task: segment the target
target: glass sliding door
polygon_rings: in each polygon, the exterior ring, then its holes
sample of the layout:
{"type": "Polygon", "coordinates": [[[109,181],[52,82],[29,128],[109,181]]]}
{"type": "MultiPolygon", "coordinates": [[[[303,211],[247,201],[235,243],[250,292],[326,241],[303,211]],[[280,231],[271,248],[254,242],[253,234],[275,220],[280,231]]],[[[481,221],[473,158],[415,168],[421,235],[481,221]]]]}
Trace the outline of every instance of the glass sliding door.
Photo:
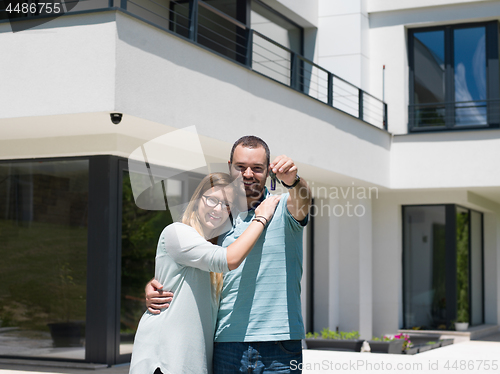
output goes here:
{"type": "Polygon", "coordinates": [[[404,311],[405,327],[423,326],[434,327],[446,325],[445,263],[445,238],[446,216],[444,206],[416,206],[416,207],[404,207],[404,311]]]}
{"type": "Polygon", "coordinates": [[[484,323],[483,235],[482,214],[456,205],[403,206],[403,272],[404,328],[418,327],[425,329],[454,329],[453,323],[458,320],[475,325],[484,323]]]}
{"type": "Polygon", "coordinates": [[[0,163],[0,356],[24,356],[42,358],[85,359],[85,339],[87,284],[87,248],[89,193],[89,161],[84,159],[66,160],[43,160],[0,163]]]}

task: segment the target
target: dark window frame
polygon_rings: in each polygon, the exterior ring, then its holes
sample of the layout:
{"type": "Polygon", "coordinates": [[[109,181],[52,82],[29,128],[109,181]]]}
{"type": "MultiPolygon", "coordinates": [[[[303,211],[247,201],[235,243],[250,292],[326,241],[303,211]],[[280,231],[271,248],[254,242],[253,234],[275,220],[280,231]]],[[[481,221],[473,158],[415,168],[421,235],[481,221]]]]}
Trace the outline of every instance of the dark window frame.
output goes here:
{"type": "Polygon", "coordinates": [[[467,23],[408,29],[408,49],[409,85],[408,128],[409,132],[459,131],[463,130],[472,130],[500,128],[500,77],[499,52],[500,48],[499,41],[499,25],[498,21],[486,21],[488,22],[467,23]],[[453,36],[453,30],[472,28],[474,27],[485,27],[486,41],[486,46],[487,118],[487,125],[455,126],[455,100],[454,77],[453,36]],[[429,31],[444,31],[445,47],[444,51],[445,59],[445,103],[437,103],[445,107],[445,116],[446,120],[444,126],[420,126],[416,123],[415,104],[414,77],[414,34],[420,32],[426,32],[429,31]]]}

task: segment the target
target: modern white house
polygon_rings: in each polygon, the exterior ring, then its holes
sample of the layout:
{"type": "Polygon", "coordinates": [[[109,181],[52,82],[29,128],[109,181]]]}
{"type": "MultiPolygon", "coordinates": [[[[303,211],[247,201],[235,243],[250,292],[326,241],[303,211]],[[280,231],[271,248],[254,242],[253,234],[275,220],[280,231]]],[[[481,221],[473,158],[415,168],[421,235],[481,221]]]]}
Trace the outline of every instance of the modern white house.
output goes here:
{"type": "Polygon", "coordinates": [[[363,338],[395,333],[400,329],[449,330],[455,321],[467,321],[472,329],[484,326],[498,330],[500,319],[500,107],[499,36],[500,0],[88,0],[51,2],[50,12],[35,0],[30,0],[29,7],[10,7],[0,13],[0,72],[0,349],[0,357],[60,359],[112,364],[129,361],[133,336],[143,310],[143,285],[153,276],[156,241],[161,230],[175,218],[168,206],[185,202],[205,172],[225,169],[233,142],[244,135],[258,135],[270,145],[272,157],[285,154],[294,160],[313,191],[314,201],[304,239],[302,306],[306,331],[358,330],[363,338]],[[162,210],[139,209],[134,198],[132,181],[140,171],[130,169],[129,160],[145,162],[144,175],[153,168],[168,203],[162,210]],[[147,149],[161,137],[170,141],[159,154],[147,149]],[[189,154],[201,150],[204,162],[197,164],[189,154]]]}

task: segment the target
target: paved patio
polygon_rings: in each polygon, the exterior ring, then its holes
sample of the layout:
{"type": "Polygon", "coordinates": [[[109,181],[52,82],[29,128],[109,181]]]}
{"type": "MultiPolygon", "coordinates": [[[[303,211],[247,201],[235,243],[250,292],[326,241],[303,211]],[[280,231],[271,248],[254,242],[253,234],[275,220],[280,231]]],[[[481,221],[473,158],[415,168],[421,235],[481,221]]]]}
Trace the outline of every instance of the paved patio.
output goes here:
{"type": "MultiPolygon", "coordinates": [[[[317,350],[304,350],[303,374],[348,372],[359,373],[404,372],[405,374],[442,373],[500,373],[500,332],[477,340],[463,342],[414,355],[395,355],[317,350]]],[[[0,374],[37,374],[41,373],[60,374],[83,374],[87,373],[102,374],[127,374],[129,370],[129,364],[118,365],[110,368],[104,368],[100,366],[92,367],[84,365],[80,368],[50,367],[42,367],[36,362],[17,361],[16,363],[9,363],[5,360],[0,360],[0,374]]]]}

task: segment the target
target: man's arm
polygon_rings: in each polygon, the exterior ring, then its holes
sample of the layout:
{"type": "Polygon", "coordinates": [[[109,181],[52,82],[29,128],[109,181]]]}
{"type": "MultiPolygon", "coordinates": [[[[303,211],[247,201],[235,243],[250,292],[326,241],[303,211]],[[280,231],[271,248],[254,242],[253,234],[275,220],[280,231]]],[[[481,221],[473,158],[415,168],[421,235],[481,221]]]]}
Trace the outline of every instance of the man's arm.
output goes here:
{"type": "Polygon", "coordinates": [[[161,310],[169,307],[169,303],[172,301],[173,293],[167,291],[163,291],[163,285],[159,283],[156,279],[152,279],[145,287],[146,301],[146,305],[148,310],[153,314],[160,314],[161,310]]]}
{"type": "MultiPolygon", "coordinates": [[[[289,190],[290,195],[287,201],[287,207],[289,211],[296,220],[300,222],[306,218],[311,204],[311,191],[306,181],[302,177],[297,185],[289,190]]],[[[298,170],[292,159],[284,155],[276,157],[270,165],[270,167],[279,179],[284,183],[290,186],[295,183],[298,170]]]]}

